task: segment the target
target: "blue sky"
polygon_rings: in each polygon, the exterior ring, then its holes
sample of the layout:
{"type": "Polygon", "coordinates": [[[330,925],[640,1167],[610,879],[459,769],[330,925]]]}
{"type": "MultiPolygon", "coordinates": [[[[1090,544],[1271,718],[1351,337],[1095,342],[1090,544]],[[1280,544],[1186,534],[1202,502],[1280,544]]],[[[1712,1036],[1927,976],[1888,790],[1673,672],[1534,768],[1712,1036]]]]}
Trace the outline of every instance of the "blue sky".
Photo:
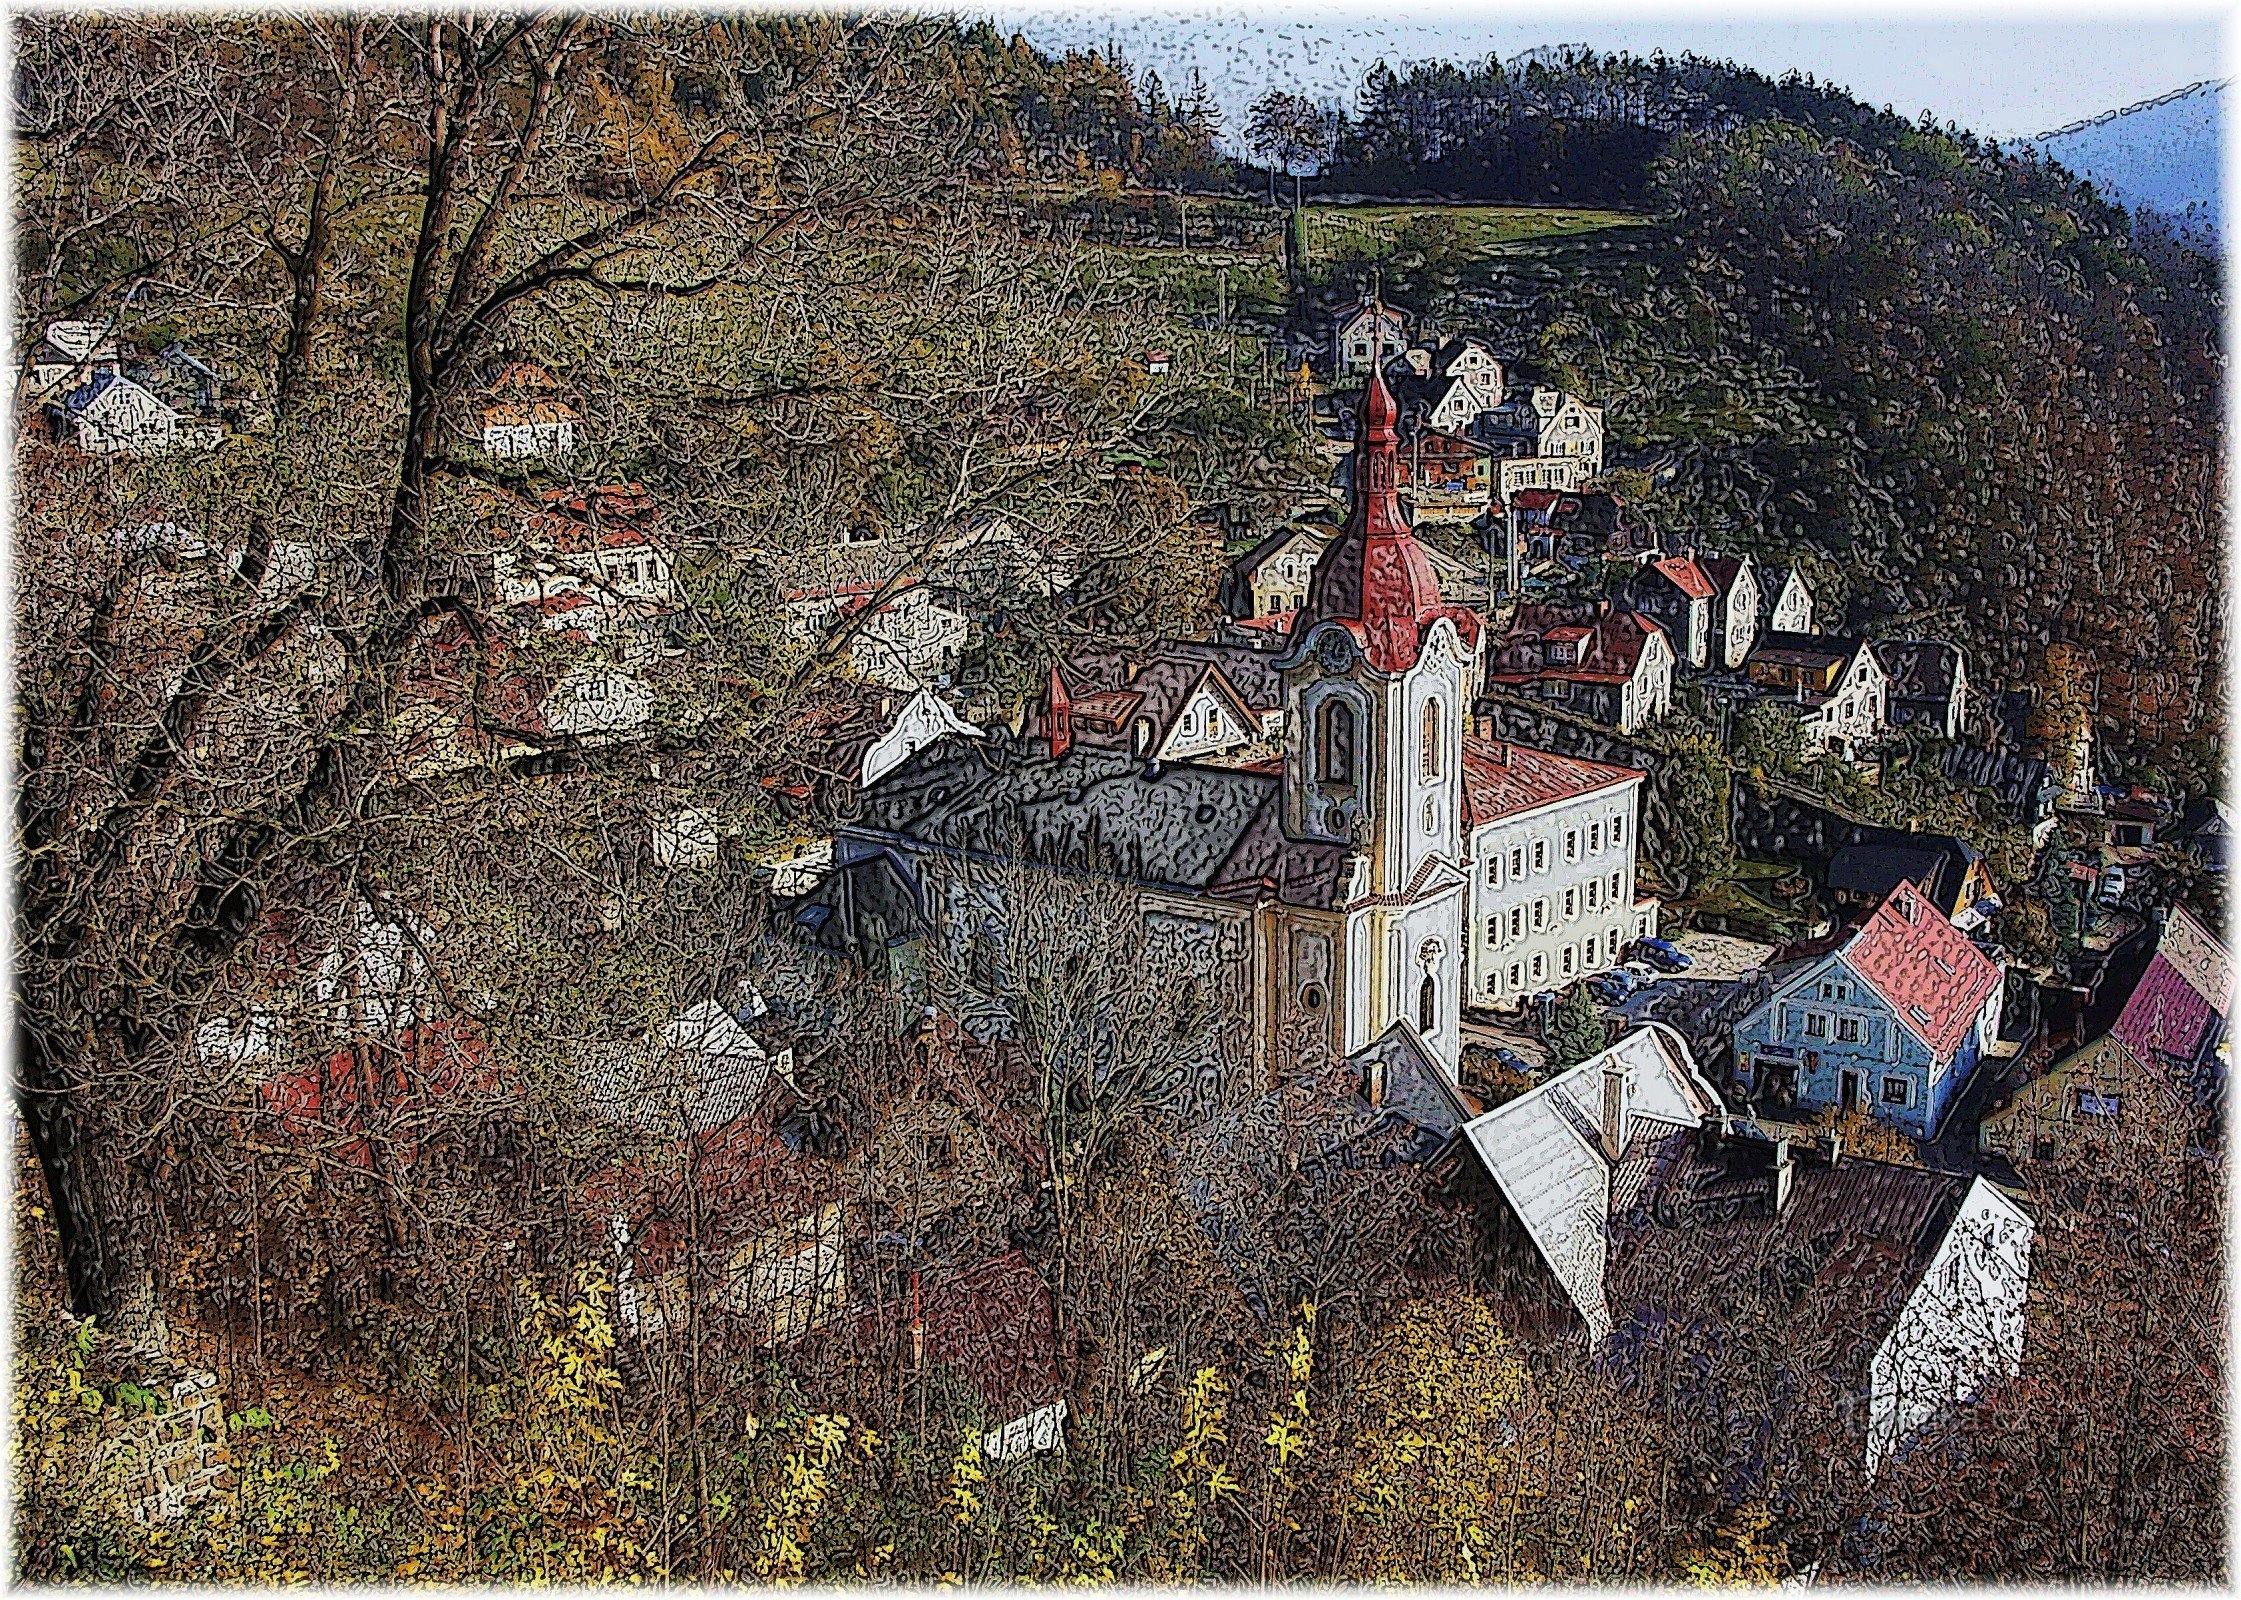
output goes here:
{"type": "Polygon", "coordinates": [[[1250,99],[1272,84],[1347,103],[1366,68],[1377,60],[1475,60],[1550,44],[1721,56],[1776,74],[1794,67],[1910,116],[1925,109],[1993,138],[2025,137],[2224,73],[2220,19],[2214,12],[2176,13],[2135,6],[2117,23],[2049,9],[2036,16],[1940,12],[1956,20],[1889,14],[1845,21],[1771,14],[1762,19],[1628,16],[1591,7],[1537,8],[1546,21],[1508,21],[1526,7],[1497,12],[1460,4],[1439,10],[1301,5],[1263,9],[1089,11],[1044,5],[976,11],[1048,50],[1117,42],[1131,62],[1177,85],[1195,64],[1205,73],[1235,130],[1250,99]]]}

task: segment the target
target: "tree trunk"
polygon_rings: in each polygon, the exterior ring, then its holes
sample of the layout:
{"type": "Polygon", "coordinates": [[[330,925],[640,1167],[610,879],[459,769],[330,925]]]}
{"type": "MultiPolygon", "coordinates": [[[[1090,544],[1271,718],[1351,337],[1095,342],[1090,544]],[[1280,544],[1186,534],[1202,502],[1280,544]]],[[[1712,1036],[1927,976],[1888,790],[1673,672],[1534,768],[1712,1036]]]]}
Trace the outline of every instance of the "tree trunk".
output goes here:
{"type": "Polygon", "coordinates": [[[41,1166],[57,1233],[71,1311],[156,1352],[163,1349],[163,1329],[143,1230],[147,1219],[123,1203],[137,1173],[131,1163],[106,1150],[88,1127],[81,1106],[82,1088],[73,1083],[70,1065],[49,1035],[30,1021],[20,992],[16,995],[17,1103],[41,1166]]]}

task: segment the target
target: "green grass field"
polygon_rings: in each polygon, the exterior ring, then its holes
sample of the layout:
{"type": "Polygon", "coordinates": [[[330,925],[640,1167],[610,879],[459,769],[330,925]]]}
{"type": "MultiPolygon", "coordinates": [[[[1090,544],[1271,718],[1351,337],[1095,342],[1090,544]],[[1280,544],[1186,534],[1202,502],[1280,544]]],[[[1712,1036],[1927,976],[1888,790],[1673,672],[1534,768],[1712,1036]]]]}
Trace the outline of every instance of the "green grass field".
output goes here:
{"type": "Polygon", "coordinates": [[[1389,243],[1395,229],[1413,215],[1435,215],[1453,222],[1465,247],[1481,256],[1515,244],[1639,225],[1645,220],[1632,214],[1605,210],[1458,204],[1309,205],[1308,213],[1310,255],[1322,249],[1346,249],[1348,244],[1389,243]]]}

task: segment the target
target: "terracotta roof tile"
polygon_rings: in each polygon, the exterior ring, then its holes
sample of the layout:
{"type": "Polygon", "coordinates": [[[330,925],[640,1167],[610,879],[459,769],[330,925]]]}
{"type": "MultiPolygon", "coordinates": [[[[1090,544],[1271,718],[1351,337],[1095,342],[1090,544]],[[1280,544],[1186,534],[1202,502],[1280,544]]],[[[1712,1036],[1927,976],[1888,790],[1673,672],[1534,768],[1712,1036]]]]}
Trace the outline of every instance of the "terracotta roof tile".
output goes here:
{"type": "Polygon", "coordinates": [[[1512,743],[1465,738],[1462,748],[1467,825],[1475,827],[1547,804],[1609,788],[1643,777],[1636,770],[1557,754],[1512,743]]]}
{"type": "Polygon", "coordinates": [[[1950,1058],[1988,998],[2002,981],[2001,972],[1910,882],[1900,882],[1844,950],[1844,959],[1942,1060],[1950,1058]]]}
{"type": "Polygon", "coordinates": [[[1719,590],[1693,557],[1669,557],[1653,563],[1654,568],[1690,599],[1710,599],[1718,594],[1719,590]]]}

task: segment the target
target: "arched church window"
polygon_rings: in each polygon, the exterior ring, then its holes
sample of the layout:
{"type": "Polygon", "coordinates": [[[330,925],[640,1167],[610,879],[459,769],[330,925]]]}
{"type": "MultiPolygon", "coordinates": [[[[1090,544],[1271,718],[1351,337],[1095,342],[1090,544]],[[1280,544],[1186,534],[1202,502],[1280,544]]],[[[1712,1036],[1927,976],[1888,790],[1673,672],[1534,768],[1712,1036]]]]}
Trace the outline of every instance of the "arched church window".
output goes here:
{"type": "Polygon", "coordinates": [[[1435,699],[1425,701],[1422,716],[1420,767],[1422,778],[1429,780],[1438,778],[1441,773],[1442,703],[1435,699]]]}
{"type": "Polygon", "coordinates": [[[1418,999],[1418,1020],[1420,1033],[1436,1032],[1438,1012],[1438,992],[1436,978],[1426,975],[1420,985],[1418,999]]]}
{"type": "Polygon", "coordinates": [[[1334,699],[1325,702],[1319,713],[1317,777],[1327,783],[1351,784],[1355,782],[1357,720],[1353,707],[1343,700],[1334,699]]]}

